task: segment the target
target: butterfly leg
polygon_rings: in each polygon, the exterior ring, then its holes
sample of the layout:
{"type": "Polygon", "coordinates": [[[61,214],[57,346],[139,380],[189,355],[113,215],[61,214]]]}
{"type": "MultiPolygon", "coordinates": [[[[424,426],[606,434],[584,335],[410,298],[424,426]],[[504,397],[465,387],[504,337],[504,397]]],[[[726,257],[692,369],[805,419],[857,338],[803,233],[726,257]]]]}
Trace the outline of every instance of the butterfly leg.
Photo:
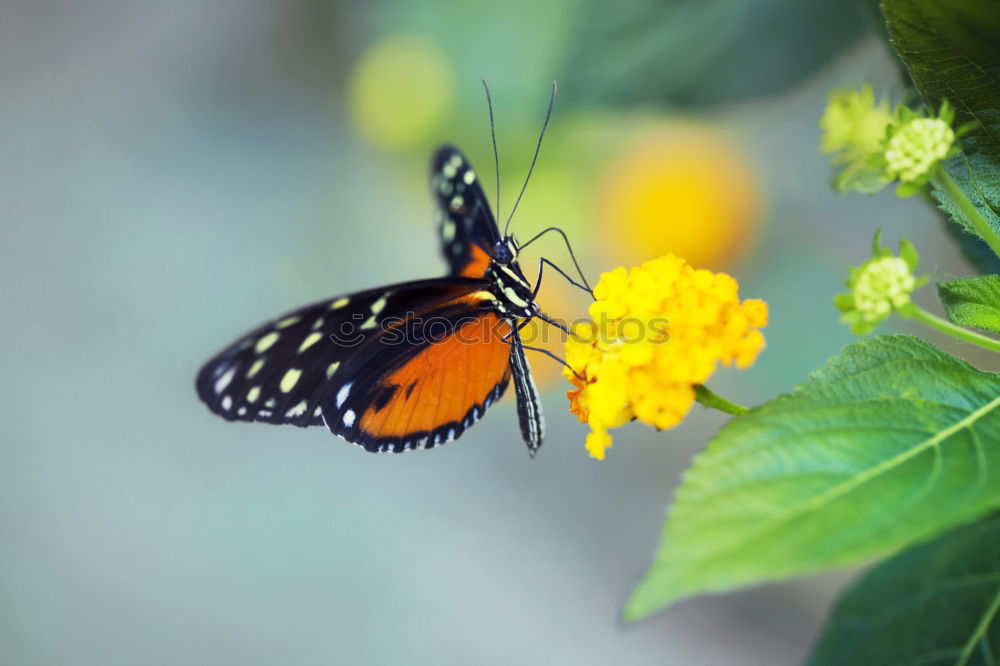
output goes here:
{"type": "Polygon", "coordinates": [[[514,329],[513,329],[501,338],[503,342],[508,342],[515,333],[515,332],[519,332],[529,324],[531,320],[530,318],[526,318],[514,329]]]}
{"type": "MultiPolygon", "coordinates": [[[[574,285],[588,292],[593,296],[591,288],[579,265],[572,247],[566,234],[561,228],[554,226],[544,229],[518,248],[523,249],[539,238],[550,232],[556,232],[560,234],[569,253],[572,261],[583,284],[581,285],[570,280],[574,285]]],[[[560,273],[564,274],[560,269],[560,273]]]]}
{"type": "Polygon", "coordinates": [[[531,346],[521,344],[521,349],[539,352],[551,358],[572,371],[575,376],[582,381],[586,381],[586,378],[573,369],[564,359],[545,349],[531,346]]]}
{"type": "Polygon", "coordinates": [[[588,287],[575,281],[553,262],[542,256],[539,260],[539,268],[535,286],[532,293],[532,300],[536,297],[539,290],[540,290],[544,267],[546,264],[550,266],[560,274],[572,285],[589,293],[593,299],[592,290],[588,287]]]}

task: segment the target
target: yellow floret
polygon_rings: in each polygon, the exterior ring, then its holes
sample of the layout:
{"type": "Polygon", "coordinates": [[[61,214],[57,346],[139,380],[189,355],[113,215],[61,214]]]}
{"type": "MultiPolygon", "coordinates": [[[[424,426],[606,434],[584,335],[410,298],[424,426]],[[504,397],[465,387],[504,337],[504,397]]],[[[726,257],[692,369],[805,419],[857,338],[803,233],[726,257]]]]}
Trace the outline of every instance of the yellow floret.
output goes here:
{"type": "Polygon", "coordinates": [[[592,428],[585,445],[590,455],[601,460],[613,441],[607,430],[636,419],[660,429],[671,428],[682,421],[695,401],[694,385],[706,383],[720,363],[745,368],[752,364],[765,344],[759,329],[767,324],[767,304],[758,299],[739,300],[737,281],[729,275],[694,269],[681,258],[669,254],[628,270],[621,266],[603,275],[593,292],[597,300],[588,308],[593,321],[577,325],[566,345],[567,368],[563,372],[575,388],[568,393],[571,411],[592,428]]]}

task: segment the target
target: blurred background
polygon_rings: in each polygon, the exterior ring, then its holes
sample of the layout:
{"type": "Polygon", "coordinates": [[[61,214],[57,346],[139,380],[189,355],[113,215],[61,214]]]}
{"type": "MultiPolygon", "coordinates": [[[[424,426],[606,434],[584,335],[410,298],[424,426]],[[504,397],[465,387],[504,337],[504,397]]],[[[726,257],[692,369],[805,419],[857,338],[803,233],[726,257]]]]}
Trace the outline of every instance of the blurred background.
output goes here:
{"type": "MultiPolygon", "coordinates": [[[[960,277],[974,272],[921,201],[833,194],[827,160],[817,152],[819,118],[830,88],[871,81],[877,93],[903,94],[899,74],[871,8],[827,0],[643,0],[623,6],[594,0],[491,3],[308,0],[195,2],[1,0],[0,10],[0,343],[4,350],[0,397],[7,410],[0,429],[0,664],[795,664],[805,655],[831,601],[852,571],[685,602],[633,627],[616,620],[624,598],[652,559],[665,511],[685,466],[724,421],[697,406],[683,426],[666,433],[635,425],[619,430],[606,462],[592,461],[582,448],[586,430],[568,411],[557,364],[533,357],[549,416],[548,439],[537,460],[528,459],[509,400],[454,445],[406,456],[371,456],[324,431],[228,423],[209,414],[193,393],[193,377],[200,364],[236,335],[299,304],[364,287],[442,273],[425,174],[430,153],[444,140],[462,146],[493,196],[492,153],[481,76],[493,87],[505,214],[525,174],[548,100],[550,80],[558,78],[560,95],[535,174],[511,227],[522,240],[552,223],[569,231],[589,277],[670,251],[740,279],[742,295],[769,301],[768,348],[749,372],[719,371],[711,387],[738,402],[755,404],[790,388],[851,339],[831,303],[851,264],[865,260],[876,225],[892,246],[903,232],[921,249],[923,266],[960,277]]],[[[553,274],[540,298],[551,315],[578,317],[586,304],[553,274]]],[[[552,239],[532,248],[567,266],[565,251],[552,239]]],[[[974,354],[928,335],[975,362],[974,354]]]]}

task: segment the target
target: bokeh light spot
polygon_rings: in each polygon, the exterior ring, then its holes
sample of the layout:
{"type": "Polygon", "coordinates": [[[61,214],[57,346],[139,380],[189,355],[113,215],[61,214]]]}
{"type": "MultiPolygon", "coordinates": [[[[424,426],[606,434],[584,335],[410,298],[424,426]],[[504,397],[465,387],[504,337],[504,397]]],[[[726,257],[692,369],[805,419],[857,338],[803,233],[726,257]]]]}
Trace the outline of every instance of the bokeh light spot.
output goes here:
{"type": "Polygon", "coordinates": [[[608,249],[614,262],[629,264],[670,252],[685,258],[695,267],[720,269],[732,264],[747,250],[759,217],[759,194],[756,182],[745,159],[725,137],[708,127],[675,127],[645,131],[612,164],[601,180],[597,208],[601,233],[609,242],[608,249]]]}
{"type": "Polygon", "coordinates": [[[443,52],[432,40],[416,35],[393,35],[376,42],[364,53],[354,69],[349,85],[349,94],[352,119],[356,128],[364,138],[382,148],[404,149],[424,143],[430,134],[445,121],[452,105],[453,89],[453,73],[443,52]]]}

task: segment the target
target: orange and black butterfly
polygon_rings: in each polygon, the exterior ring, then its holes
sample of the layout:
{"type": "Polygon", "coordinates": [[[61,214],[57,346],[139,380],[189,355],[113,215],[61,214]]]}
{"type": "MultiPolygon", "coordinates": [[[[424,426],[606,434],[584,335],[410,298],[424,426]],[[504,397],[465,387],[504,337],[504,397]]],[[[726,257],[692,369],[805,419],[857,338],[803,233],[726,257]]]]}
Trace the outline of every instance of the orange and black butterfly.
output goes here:
{"type": "Polygon", "coordinates": [[[535,316],[549,321],[534,302],[541,276],[542,258],[535,289],[529,284],[517,262],[518,246],[510,235],[501,234],[477,176],[463,153],[448,145],[436,152],[431,163],[431,182],[443,251],[449,267],[448,277],[407,282],[332,298],[288,312],[241,337],[201,367],[196,379],[197,393],[212,411],[226,419],[303,426],[325,425],[335,434],[372,452],[396,452],[433,447],[457,439],[495,403],[513,379],[522,434],[532,456],[542,444],[545,426],[540,402],[518,330],[535,316]]]}

